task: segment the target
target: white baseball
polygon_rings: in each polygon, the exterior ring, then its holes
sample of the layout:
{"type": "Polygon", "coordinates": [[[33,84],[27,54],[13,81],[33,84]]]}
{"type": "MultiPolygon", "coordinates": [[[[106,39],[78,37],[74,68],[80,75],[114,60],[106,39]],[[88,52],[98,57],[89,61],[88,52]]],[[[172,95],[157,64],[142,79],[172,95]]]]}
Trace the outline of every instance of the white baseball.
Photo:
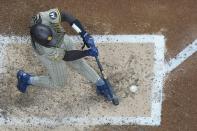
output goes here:
{"type": "Polygon", "coordinates": [[[135,85],[131,85],[133,86],[129,86],[131,87],[129,88],[132,93],[136,93],[138,89],[139,88],[135,85]]]}

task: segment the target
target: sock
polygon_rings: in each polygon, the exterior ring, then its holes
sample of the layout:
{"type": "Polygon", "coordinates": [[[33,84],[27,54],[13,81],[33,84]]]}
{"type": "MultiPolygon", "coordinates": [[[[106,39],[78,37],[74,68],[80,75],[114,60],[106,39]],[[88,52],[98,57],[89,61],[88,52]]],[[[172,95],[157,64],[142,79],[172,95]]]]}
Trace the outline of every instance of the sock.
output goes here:
{"type": "Polygon", "coordinates": [[[28,84],[32,85],[32,81],[34,80],[34,77],[30,77],[28,81],[28,84]]]}
{"type": "Polygon", "coordinates": [[[97,80],[96,85],[97,86],[101,86],[105,84],[105,81],[104,83],[103,78],[102,80],[101,78],[97,80]]]}

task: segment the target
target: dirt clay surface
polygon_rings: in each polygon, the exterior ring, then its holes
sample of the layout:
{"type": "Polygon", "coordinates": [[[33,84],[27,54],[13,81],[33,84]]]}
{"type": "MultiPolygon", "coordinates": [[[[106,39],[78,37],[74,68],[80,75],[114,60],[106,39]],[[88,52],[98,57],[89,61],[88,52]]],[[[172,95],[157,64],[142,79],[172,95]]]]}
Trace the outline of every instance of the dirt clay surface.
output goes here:
{"type": "MultiPolygon", "coordinates": [[[[30,46],[18,44],[11,45],[6,48],[7,55],[4,62],[7,67],[7,72],[4,74],[3,83],[0,90],[1,95],[0,104],[1,109],[5,111],[8,116],[25,117],[29,116],[46,117],[56,117],[60,119],[67,117],[103,117],[101,116],[128,117],[141,116],[143,117],[150,116],[150,112],[151,108],[150,99],[153,76],[153,68],[154,60],[153,55],[154,44],[149,44],[126,43],[122,44],[98,44],[98,46],[101,51],[100,53],[102,57],[100,58],[103,65],[106,70],[106,73],[120,98],[120,105],[116,107],[112,106],[111,103],[104,101],[103,97],[96,96],[95,86],[92,85],[80,75],[76,73],[70,68],[68,75],[70,76],[67,80],[67,87],[60,89],[52,89],[37,87],[30,87],[27,94],[20,94],[16,89],[16,78],[15,74],[18,69],[23,69],[28,72],[32,72],[32,74],[46,74],[44,69],[34,55],[30,46]],[[135,94],[129,91],[129,87],[132,85],[136,85],[140,88],[135,94]]],[[[88,57],[87,61],[99,72],[95,60],[88,57]]]]}
{"type": "MultiPolygon", "coordinates": [[[[55,0],[51,1],[41,0],[1,0],[0,9],[0,35],[15,35],[24,36],[29,35],[29,23],[33,14],[53,8],[58,8],[62,10],[68,11],[79,19],[84,26],[86,30],[92,34],[161,34],[165,36],[166,40],[166,52],[165,57],[167,61],[175,56],[197,38],[197,0],[86,0],[55,0]]],[[[164,84],[162,110],[161,125],[156,127],[155,126],[115,125],[102,125],[87,127],[73,127],[72,129],[67,127],[61,127],[53,128],[55,130],[71,130],[110,131],[197,131],[197,77],[197,53],[194,53],[191,57],[167,75],[164,84]]],[[[31,88],[25,96],[18,93],[14,86],[16,80],[14,76],[16,69],[23,68],[28,71],[35,72],[39,74],[45,73],[42,66],[35,58],[31,56],[32,52],[27,53],[25,49],[31,48],[27,46],[20,47],[19,45],[15,47],[10,46],[12,57],[8,54],[10,60],[8,74],[3,74],[0,76],[1,80],[0,85],[1,90],[0,97],[0,105],[3,110],[4,117],[7,115],[5,111],[11,109],[13,114],[17,116],[16,110],[20,110],[21,114],[26,115],[30,112],[38,116],[47,115],[55,107],[47,106],[51,103],[58,107],[65,107],[59,109],[64,115],[67,111],[72,113],[70,107],[76,109],[78,105],[67,107],[63,105],[69,104],[64,93],[71,87],[55,90],[50,90],[42,88],[31,88]],[[19,59],[26,65],[20,66],[19,59]],[[22,53],[29,54],[25,57],[21,56],[22,53]],[[32,64],[37,65],[33,67],[27,67],[32,64]],[[12,64],[15,60],[16,64],[12,64]],[[3,85],[6,81],[7,85],[3,85]],[[8,106],[13,108],[7,108],[8,106]]],[[[130,76],[132,81],[127,82],[123,79],[119,81],[120,77],[116,74],[123,72],[108,72],[115,87],[119,94],[123,97],[131,98],[133,101],[142,99],[138,95],[134,96],[132,94],[122,93],[119,87],[124,83],[124,89],[127,89],[130,84],[137,82],[140,86],[139,94],[142,94],[146,89],[141,81],[148,78],[138,76],[142,73],[141,69],[145,66],[146,71],[153,65],[148,66],[141,60],[137,58],[144,54],[137,54],[138,51],[142,52],[144,48],[140,48],[135,50],[121,62],[125,64],[129,64],[132,66],[127,66],[134,75],[130,76]],[[135,67],[135,61],[128,61],[131,54],[134,59],[141,67],[135,67]]],[[[92,98],[90,102],[83,105],[84,111],[84,115],[88,115],[88,111],[87,104],[91,104],[96,103],[96,107],[90,107],[93,109],[97,107],[106,109],[113,108],[101,98],[96,96],[94,87],[89,85],[84,79],[76,74],[74,76],[82,81],[84,86],[81,90],[89,92],[86,94],[81,94],[77,88],[72,88],[74,96],[80,95],[84,97],[77,97],[75,102],[79,103],[88,99],[92,98]]],[[[0,130],[48,130],[52,128],[26,127],[9,127],[5,125],[0,128],[0,130]]],[[[104,59],[103,54],[102,62],[109,71],[117,66],[121,69],[120,63],[113,63],[104,59]],[[114,66],[110,66],[112,63],[114,66]]],[[[139,110],[142,105],[136,105],[139,107],[134,107],[134,105],[129,105],[136,114],[146,110],[143,108],[139,110]]],[[[68,34],[75,34],[67,23],[63,25],[68,34]]],[[[95,67],[94,62],[89,59],[88,61],[95,67]]],[[[147,60],[149,56],[141,58],[147,60]]],[[[73,86],[79,86],[75,82],[73,86]]],[[[98,111],[97,114],[90,113],[92,115],[98,115],[98,111]]],[[[149,115],[147,110],[145,115],[149,115]]],[[[127,71],[125,68],[123,71],[127,71]]]]}

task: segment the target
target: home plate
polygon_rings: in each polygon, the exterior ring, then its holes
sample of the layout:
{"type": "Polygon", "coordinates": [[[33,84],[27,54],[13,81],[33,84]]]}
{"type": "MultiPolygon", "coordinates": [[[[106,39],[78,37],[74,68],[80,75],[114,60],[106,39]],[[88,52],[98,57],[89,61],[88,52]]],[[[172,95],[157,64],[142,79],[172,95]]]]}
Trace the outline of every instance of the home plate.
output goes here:
{"type": "MultiPolygon", "coordinates": [[[[4,53],[1,53],[1,58],[3,62],[1,63],[1,81],[2,81],[0,89],[0,106],[1,110],[0,125],[4,124],[11,125],[48,125],[52,126],[63,125],[94,125],[101,124],[126,125],[130,124],[149,125],[160,125],[161,116],[162,93],[164,70],[163,71],[164,61],[164,52],[165,44],[164,37],[159,35],[106,35],[102,36],[94,36],[96,42],[100,53],[100,60],[103,67],[120,100],[120,104],[116,106],[96,94],[96,87],[87,81],[86,79],[76,72],[65,63],[68,71],[68,78],[65,78],[67,84],[65,88],[52,89],[39,87],[30,86],[27,93],[21,94],[16,88],[16,74],[17,70],[22,69],[35,75],[47,75],[46,69],[43,66],[39,61],[32,50],[30,44],[22,44],[17,42],[16,39],[11,40],[3,47],[4,53]]],[[[98,73],[99,71],[94,58],[88,57],[86,60],[98,73]]],[[[77,44],[81,41],[77,37],[72,36],[73,41],[77,44]]]]}

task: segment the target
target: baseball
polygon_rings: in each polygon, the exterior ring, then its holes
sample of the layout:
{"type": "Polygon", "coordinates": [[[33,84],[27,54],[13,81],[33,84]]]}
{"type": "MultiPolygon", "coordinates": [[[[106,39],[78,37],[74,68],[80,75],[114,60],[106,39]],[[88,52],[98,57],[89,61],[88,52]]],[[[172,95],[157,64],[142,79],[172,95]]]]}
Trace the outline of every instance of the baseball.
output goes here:
{"type": "Polygon", "coordinates": [[[132,93],[136,93],[138,89],[139,88],[135,85],[131,85],[133,86],[129,86],[131,87],[129,88],[132,93]]]}

